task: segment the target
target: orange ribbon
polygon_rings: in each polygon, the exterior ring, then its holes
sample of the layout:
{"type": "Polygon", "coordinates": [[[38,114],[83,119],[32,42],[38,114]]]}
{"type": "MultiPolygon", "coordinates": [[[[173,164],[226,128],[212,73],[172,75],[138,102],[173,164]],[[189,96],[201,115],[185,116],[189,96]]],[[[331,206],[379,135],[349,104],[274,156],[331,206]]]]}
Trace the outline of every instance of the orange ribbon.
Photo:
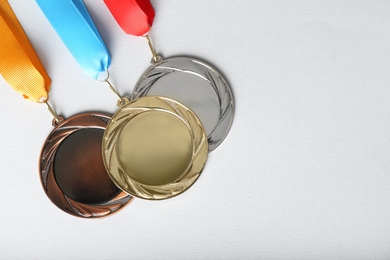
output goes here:
{"type": "Polygon", "coordinates": [[[50,87],[51,81],[33,48],[24,31],[7,0],[0,0],[0,73],[12,88],[23,95],[27,99],[41,103],[47,100],[50,87]]]}

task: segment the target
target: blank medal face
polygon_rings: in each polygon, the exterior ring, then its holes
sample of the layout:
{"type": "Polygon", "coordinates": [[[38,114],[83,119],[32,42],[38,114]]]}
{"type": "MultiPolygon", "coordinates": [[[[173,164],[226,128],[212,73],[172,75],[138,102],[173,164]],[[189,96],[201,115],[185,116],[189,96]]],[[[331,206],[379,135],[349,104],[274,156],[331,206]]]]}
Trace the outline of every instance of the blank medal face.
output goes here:
{"type": "Polygon", "coordinates": [[[119,194],[120,191],[110,179],[104,167],[100,150],[104,129],[90,128],[77,131],[69,135],[60,145],[54,159],[54,176],[61,190],[71,199],[86,204],[94,204],[107,201],[119,194]]]}
{"type": "Polygon", "coordinates": [[[119,137],[117,146],[120,163],[133,179],[139,182],[149,185],[162,185],[173,182],[183,174],[191,160],[193,151],[191,132],[183,122],[177,117],[171,114],[158,111],[153,112],[147,112],[137,116],[125,125],[119,137]]]}
{"type": "Polygon", "coordinates": [[[165,96],[177,100],[188,107],[195,112],[202,122],[208,137],[209,147],[209,152],[218,147],[227,135],[230,129],[233,120],[234,106],[233,98],[230,87],[219,73],[208,65],[203,62],[189,58],[178,57],[165,60],[153,65],[149,70],[145,72],[135,87],[132,98],[154,95],[165,96]]]}
{"type": "Polygon", "coordinates": [[[201,122],[193,112],[179,102],[168,98],[153,96],[149,96],[134,100],[124,105],[112,118],[105,131],[103,143],[103,161],[111,178],[118,187],[124,191],[140,198],[157,200],[173,197],[187,190],[198,178],[207,160],[208,150],[207,138],[201,122]]]}
{"type": "Polygon", "coordinates": [[[43,187],[46,193],[52,202],[61,209],[70,214],[75,216],[89,218],[103,217],[116,212],[122,208],[133,199],[132,197],[118,189],[107,174],[103,162],[101,151],[102,139],[106,125],[110,117],[100,114],[83,114],[71,118],[59,124],[51,133],[45,143],[41,153],[40,162],[40,175],[43,187]]]}

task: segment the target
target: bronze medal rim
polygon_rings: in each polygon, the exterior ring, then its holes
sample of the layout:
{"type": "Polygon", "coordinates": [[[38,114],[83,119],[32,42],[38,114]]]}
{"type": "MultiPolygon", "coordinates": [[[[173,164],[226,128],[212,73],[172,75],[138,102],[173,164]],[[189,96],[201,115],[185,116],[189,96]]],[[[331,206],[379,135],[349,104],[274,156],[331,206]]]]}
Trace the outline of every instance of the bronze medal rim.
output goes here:
{"type": "Polygon", "coordinates": [[[205,166],[208,155],[208,143],[204,128],[200,120],[193,111],[178,101],[167,97],[157,96],[148,96],[133,100],[122,106],[120,108],[111,119],[106,128],[103,139],[102,145],[103,161],[107,171],[112,180],[119,188],[127,193],[139,198],[149,200],[162,200],[171,198],[180,195],[191,187],[199,178],[205,166]],[[116,148],[118,136],[125,125],[130,120],[141,113],[147,112],[152,110],[174,114],[182,120],[187,126],[191,132],[193,140],[193,153],[191,161],[185,172],[177,179],[173,182],[162,185],[147,185],[133,179],[125,170],[117,159],[116,148]]]}
{"type": "Polygon", "coordinates": [[[93,128],[105,130],[107,124],[110,120],[110,117],[106,115],[98,113],[85,113],[70,118],[57,125],[48,136],[42,148],[39,160],[39,173],[42,186],[49,199],[59,208],[68,214],[82,218],[101,218],[117,212],[123,208],[133,200],[132,196],[122,191],[116,196],[108,201],[96,204],[86,204],[75,201],[68,197],[61,189],[55,180],[54,171],[54,158],[61,144],[68,136],[77,131],[84,129],[93,128]]]}

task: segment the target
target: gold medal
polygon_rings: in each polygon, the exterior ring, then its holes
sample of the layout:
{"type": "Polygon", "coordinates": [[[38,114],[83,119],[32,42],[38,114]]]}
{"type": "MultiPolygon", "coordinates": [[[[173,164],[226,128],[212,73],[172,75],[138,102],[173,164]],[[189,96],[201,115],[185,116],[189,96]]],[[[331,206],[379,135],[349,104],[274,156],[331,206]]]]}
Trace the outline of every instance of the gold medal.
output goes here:
{"type": "Polygon", "coordinates": [[[123,104],[110,121],[105,131],[103,142],[103,160],[110,177],[119,188],[130,194],[141,198],[154,200],[170,198],[183,192],[191,186],[199,177],[205,165],[208,154],[208,147],[207,138],[202,124],[194,112],[179,102],[165,97],[150,96],[137,99],[123,104]]]}
{"type": "MultiPolygon", "coordinates": [[[[154,95],[141,95],[130,101],[125,100],[118,94],[119,100],[119,109],[108,124],[103,138],[103,161],[111,178],[119,188],[130,194],[141,198],[155,200],[171,198],[185,191],[197,180],[205,165],[210,148],[203,124],[195,113],[189,108],[178,101],[167,97],[168,95],[158,93],[154,95]]],[[[148,1],[126,1],[104,0],[123,30],[130,34],[140,36],[146,36],[154,56],[154,62],[159,62],[148,35],[154,16],[153,8],[148,1]]],[[[146,89],[160,79],[151,79],[146,89]]],[[[167,74],[156,71],[153,75],[167,74]]],[[[143,93],[148,91],[137,88],[143,93]]],[[[106,80],[114,91],[110,83],[106,80]]]]}

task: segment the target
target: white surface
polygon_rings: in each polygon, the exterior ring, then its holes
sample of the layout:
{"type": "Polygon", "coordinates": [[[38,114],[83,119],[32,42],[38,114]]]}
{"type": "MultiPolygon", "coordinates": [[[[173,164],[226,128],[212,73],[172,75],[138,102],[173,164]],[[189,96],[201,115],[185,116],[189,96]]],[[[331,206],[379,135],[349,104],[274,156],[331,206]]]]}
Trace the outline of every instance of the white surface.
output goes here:
{"type": "MultiPolygon", "coordinates": [[[[390,43],[389,22],[390,2],[362,0],[328,1],[288,0],[209,1],[153,0],[156,13],[153,38],[158,52],[167,57],[186,54],[208,61],[222,72],[234,90],[236,102],[236,118],[228,138],[210,157],[203,175],[189,191],[173,199],[157,202],[137,200],[119,213],[105,219],[93,220],[79,219],[63,213],[50,202],[42,190],[37,170],[37,162],[42,144],[51,129],[51,117],[44,106],[25,101],[1,80],[0,148],[1,168],[0,195],[0,259],[388,259],[390,255],[390,43]]],[[[33,0],[11,0],[11,4],[53,81],[51,100],[58,112],[67,117],[81,112],[94,111],[113,113],[116,109],[116,98],[107,87],[88,78],[72,58],[33,0]]],[[[148,66],[151,57],[145,40],[123,34],[102,1],[85,0],[112,56],[112,78],[120,93],[129,95],[139,76],[148,66]]]]}

